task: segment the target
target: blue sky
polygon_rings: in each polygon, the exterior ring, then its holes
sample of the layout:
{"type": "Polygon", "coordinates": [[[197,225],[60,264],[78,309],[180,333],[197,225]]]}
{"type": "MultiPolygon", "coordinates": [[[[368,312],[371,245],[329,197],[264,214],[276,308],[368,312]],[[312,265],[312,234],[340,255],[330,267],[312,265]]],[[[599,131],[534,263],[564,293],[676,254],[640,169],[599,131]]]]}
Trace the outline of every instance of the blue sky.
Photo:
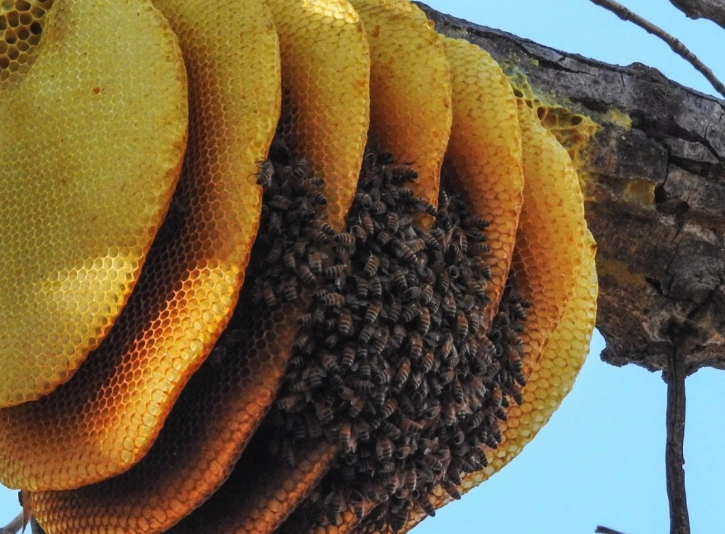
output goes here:
{"type": "MultiPolygon", "coordinates": [[[[589,358],[571,394],[533,442],[509,466],[459,501],[439,511],[436,518],[428,519],[412,532],[419,534],[454,532],[458,534],[568,534],[591,533],[599,523],[629,534],[660,534],[669,530],[664,473],[665,386],[660,376],[636,367],[615,368],[600,362],[598,355],[603,347],[602,338],[596,335],[589,358]]],[[[428,0],[428,4],[441,11],[488,26],[502,29],[552,47],[623,65],[637,61],[660,69],[665,75],[699,91],[714,94],[707,81],[657,39],[584,0],[496,0],[458,1],[428,0]]],[[[725,373],[704,369],[688,380],[686,447],[688,498],[693,532],[699,534],[722,533],[725,520],[725,421],[719,409],[725,405],[725,373]]],[[[632,9],[677,36],[725,81],[725,32],[706,21],[689,21],[666,0],[619,0],[632,9]]],[[[0,488],[0,526],[19,512],[15,492],[0,488]]]]}

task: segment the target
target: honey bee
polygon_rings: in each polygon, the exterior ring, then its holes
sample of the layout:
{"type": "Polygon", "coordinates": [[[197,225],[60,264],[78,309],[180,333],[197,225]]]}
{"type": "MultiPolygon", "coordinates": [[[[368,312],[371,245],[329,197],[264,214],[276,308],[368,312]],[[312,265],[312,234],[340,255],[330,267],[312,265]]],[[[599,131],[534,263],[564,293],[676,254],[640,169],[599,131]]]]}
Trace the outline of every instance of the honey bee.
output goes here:
{"type": "Polygon", "coordinates": [[[368,442],[370,439],[370,434],[371,430],[369,425],[364,419],[359,419],[354,422],[354,426],[355,432],[357,437],[360,442],[368,442]]]}
{"type": "Polygon", "coordinates": [[[275,172],[274,165],[271,160],[265,160],[260,166],[260,167],[256,181],[257,184],[267,188],[271,186],[273,177],[275,172]]]}
{"type": "Polygon", "coordinates": [[[286,282],[283,287],[282,295],[285,301],[290,302],[294,302],[297,298],[297,289],[294,283],[290,282],[286,282]]]}
{"type": "Polygon", "coordinates": [[[263,296],[266,306],[271,309],[275,309],[279,306],[279,302],[270,282],[266,280],[263,286],[263,296]]]}
{"type": "Polygon", "coordinates": [[[392,456],[394,447],[392,442],[389,438],[385,437],[380,437],[376,442],[375,448],[376,456],[380,461],[390,460],[392,456]]]}
{"type": "Polygon", "coordinates": [[[382,287],[382,283],[378,277],[373,277],[368,281],[369,289],[369,293],[371,298],[376,299],[381,299],[383,290],[382,287]]]}
{"type": "Polygon", "coordinates": [[[292,165],[292,173],[295,178],[299,180],[303,180],[306,176],[309,171],[309,162],[305,159],[300,159],[292,165]]]}
{"type": "Polygon", "coordinates": [[[348,344],[343,350],[341,361],[341,365],[343,369],[347,369],[351,367],[354,363],[356,350],[354,346],[348,344]]]}
{"type": "Polygon", "coordinates": [[[341,522],[341,514],[344,504],[344,498],[342,492],[338,490],[333,490],[325,500],[325,516],[331,525],[339,525],[341,522]]]}
{"type": "Polygon", "coordinates": [[[280,259],[282,255],[283,249],[283,242],[277,239],[273,244],[267,254],[265,259],[266,263],[271,264],[276,264],[280,259]]]}
{"type": "Polygon", "coordinates": [[[406,324],[411,322],[420,314],[420,309],[418,305],[414,303],[411,303],[405,307],[405,308],[402,312],[401,317],[401,321],[406,324]]]}
{"type": "Polygon", "coordinates": [[[315,413],[319,421],[323,424],[327,424],[331,423],[334,419],[334,414],[332,408],[329,404],[318,401],[313,402],[315,413]]]}
{"type": "Polygon", "coordinates": [[[393,328],[393,333],[390,339],[390,344],[395,348],[400,348],[402,345],[404,340],[407,335],[407,331],[405,327],[399,324],[395,324],[393,328]]]}
{"type": "Polygon", "coordinates": [[[296,271],[298,276],[304,284],[310,287],[314,286],[316,281],[315,276],[308,266],[304,264],[299,264],[296,271]]]}
{"type": "Polygon", "coordinates": [[[434,517],[436,513],[435,508],[431,502],[428,496],[423,495],[416,503],[429,517],[434,517]]]}
{"type": "Polygon", "coordinates": [[[371,278],[377,273],[380,263],[378,256],[370,255],[367,260],[365,266],[363,270],[363,275],[368,278],[371,278]]]}
{"type": "Polygon", "coordinates": [[[408,521],[408,517],[409,511],[407,507],[403,506],[397,509],[390,509],[388,515],[388,521],[390,528],[394,533],[402,529],[408,521]]]}
{"type": "Polygon", "coordinates": [[[372,338],[374,334],[376,329],[374,325],[368,324],[363,328],[358,337],[360,343],[368,344],[372,338]]]}
{"type": "Polygon", "coordinates": [[[334,279],[344,274],[348,266],[343,264],[331,266],[323,269],[323,275],[328,279],[334,279]]]}
{"type": "Polygon", "coordinates": [[[390,335],[389,331],[386,326],[378,329],[377,334],[374,338],[371,345],[370,349],[373,354],[381,354],[384,350],[387,345],[390,335]]]}
{"type": "Polygon", "coordinates": [[[398,291],[402,292],[408,289],[408,284],[405,275],[402,270],[397,269],[392,273],[391,278],[393,287],[398,291]]]}
{"type": "MultiPolygon", "coordinates": [[[[350,406],[348,410],[348,414],[350,418],[354,419],[358,417],[362,412],[365,407],[365,401],[358,397],[354,397],[350,402],[350,406]]],[[[367,439],[363,439],[359,431],[357,433],[358,439],[363,441],[367,441],[367,439]]]]}
{"type": "Polygon", "coordinates": [[[382,308],[382,304],[379,302],[376,302],[369,304],[365,313],[364,323],[370,325],[376,322],[382,308]]]}
{"type": "Polygon", "coordinates": [[[348,336],[351,335],[353,328],[353,324],[352,317],[350,313],[347,309],[343,309],[338,320],[337,328],[339,333],[344,336],[348,336]]]}
{"type": "Polygon", "coordinates": [[[311,271],[316,274],[321,274],[322,270],[322,260],[321,255],[317,252],[313,252],[308,254],[307,261],[308,266],[311,271]]]}
{"type": "Polygon", "coordinates": [[[351,388],[341,385],[336,388],[336,392],[341,399],[345,401],[351,402],[355,397],[355,392],[351,388]]]}
{"type": "Polygon", "coordinates": [[[456,412],[454,408],[451,404],[445,404],[442,410],[442,418],[444,426],[452,426],[456,424],[457,420],[456,412]]]}
{"type": "Polygon", "coordinates": [[[336,293],[328,292],[319,299],[319,301],[323,306],[330,307],[342,307],[345,303],[345,298],[342,294],[336,293]]]}
{"type": "Polygon", "coordinates": [[[428,351],[425,355],[422,360],[420,364],[420,368],[423,373],[429,373],[431,370],[435,361],[433,352],[428,351]]]}
{"type": "Polygon", "coordinates": [[[465,400],[465,396],[463,387],[459,381],[456,379],[452,381],[451,388],[452,393],[454,399],[457,404],[463,404],[465,400]]]}
{"type": "Polygon", "coordinates": [[[385,419],[389,418],[396,411],[398,406],[396,401],[392,398],[388,398],[381,407],[380,412],[381,416],[385,419]]]}
{"type": "Polygon", "coordinates": [[[338,246],[345,247],[349,247],[355,244],[355,238],[353,234],[345,232],[341,232],[333,236],[333,240],[338,246]]]}
{"type": "Polygon", "coordinates": [[[338,442],[342,448],[344,452],[355,452],[357,445],[355,442],[352,430],[351,424],[346,422],[340,425],[338,432],[338,442]]]}
{"type": "Polygon", "coordinates": [[[337,359],[335,355],[328,352],[324,352],[320,358],[320,361],[324,370],[327,372],[334,371],[338,371],[339,368],[337,363],[337,359]]]}
{"type": "Polygon", "coordinates": [[[388,231],[382,230],[377,234],[376,239],[377,243],[382,246],[386,246],[387,244],[391,242],[392,238],[391,234],[388,231]]]}
{"type": "Polygon", "coordinates": [[[293,413],[299,411],[304,408],[304,396],[300,394],[291,394],[293,395],[288,395],[281,398],[277,400],[277,406],[281,411],[289,413],[293,413]]]}
{"type": "Polygon", "coordinates": [[[318,191],[313,191],[307,194],[313,204],[320,205],[326,205],[328,201],[326,197],[322,192],[318,191]]]}

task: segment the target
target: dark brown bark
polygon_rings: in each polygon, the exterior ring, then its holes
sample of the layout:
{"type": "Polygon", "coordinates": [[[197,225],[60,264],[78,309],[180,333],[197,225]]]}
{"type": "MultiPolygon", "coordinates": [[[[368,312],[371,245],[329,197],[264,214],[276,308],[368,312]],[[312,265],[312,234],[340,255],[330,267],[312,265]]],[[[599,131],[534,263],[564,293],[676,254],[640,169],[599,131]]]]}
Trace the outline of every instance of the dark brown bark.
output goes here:
{"type": "Polygon", "coordinates": [[[548,48],[510,34],[437,13],[422,5],[441,33],[455,37],[463,37],[489,51],[506,70],[525,73],[533,90],[548,103],[557,103],[574,113],[586,115],[603,127],[589,144],[582,172],[587,221],[599,245],[597,260],[600,283],[598,327],[608,342],[602,359],[617,365],[636,363],[652,370],[665,368],[676,345],[670,334],[674,328],[688,331],[689,352],[682,355],[687,374],[705,365],[725,369],[725,166],[725,102],[673,83],[653,69],[637,64],[624,67],[609,65],[569,53],[548,48]]]}

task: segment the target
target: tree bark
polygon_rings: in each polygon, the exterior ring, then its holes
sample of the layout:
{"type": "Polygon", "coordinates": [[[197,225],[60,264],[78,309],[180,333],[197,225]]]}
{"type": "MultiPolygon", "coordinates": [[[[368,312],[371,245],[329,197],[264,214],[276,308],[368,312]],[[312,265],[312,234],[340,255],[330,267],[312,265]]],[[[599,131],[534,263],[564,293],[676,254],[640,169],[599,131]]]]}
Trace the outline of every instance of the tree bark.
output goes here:
{"type": "Polygon", "coordinates": [[[617,366],[633,362],[652,370],[664,369],[678,342],[669,333],[688,331],[688,353],[680,353],[687,375],[704,366],[725,369],[725,151],[725,102],[669,81],[656,70],[636,63],[622,68],[542,46],[528,40],[439,13],[419,4],[444,35],[464,38],[488,51],[506,70],[525,74],[535,94],[548,104],[557,103],[573,113],[588,116],[602,127],[589,144],[580,170],[588,224],[598,243],[597,265],[600,282],[599,310],[597,324],[608,344],[601,358],[617,366]]]}

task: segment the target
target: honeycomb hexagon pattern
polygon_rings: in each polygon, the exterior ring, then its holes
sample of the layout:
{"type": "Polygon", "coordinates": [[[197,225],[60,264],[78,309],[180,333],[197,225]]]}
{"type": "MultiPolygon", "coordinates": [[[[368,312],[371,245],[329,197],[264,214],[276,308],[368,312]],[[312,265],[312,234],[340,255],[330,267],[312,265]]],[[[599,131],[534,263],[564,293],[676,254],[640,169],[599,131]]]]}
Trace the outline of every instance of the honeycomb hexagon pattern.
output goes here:
{"type": "MultiPolygon", "coordinates": [[[[438,36],[419,8],[404,0],[242,0],[227,5],[193,0],[153,0],[178,38],[187,70],[189,91],[189,146],[179,186],[126,307],[108,335],[69,381],[48,396],[0,411],[0,479],[23,489],[23,504],[48,534],[141,534],[201,532],[228,534],[326,534],[403,532],[506,465],[534,437],[571,388],[586,353],[596,314],[595,246],[586,226],[575,168],[561,144],[539,124],[532,99],[523,98],[488,54],[467,43],[438,36]],[[459,362],[478,382],[460,379],[444,360],[459,362]],[[446,350],[445,334],[457,337],[446,350]]],[[[0,92],[41,65],[46,28],[47,1],[3,2],[11,36],[34,23],[20,13],[36,12],[42,40],[27,38],[26,59],[5,65],[0,54],[0,92]]],[[[69,286],[62,295],[75,298],[79,290],[69,286]]],[[[55,0],[55,8],[79,0],[55,0]]]]}
{"type": "Polygon", "coordinates": [[[347,0],[265,0],[273,15],[280,38],[283,76],[283,113],[286,118],[280,125],[281,135],[295,157],[308,160],[315,174],[326,180],[326,193],[328,200],[329,221],[337,230],[341,230],[355,190],[369,124],[369,92],[370,58],[368,45],[360,18],[347,0]]]}
{"type": "Polygon", "coordinates": [[[0,17],[0,112],[3,118],[0,133],[0,227],[3,237],[0,246],[0,359],[4,371],[0,385],[0,406],[11,406],[38,398],[69,379],[91,350],[98,346],[123,308],[137,280],[153,238],[164,217],[179,176],[186,140],[187,104],[186,75],[175,35],[148,2],[136,1],[117,6],[112,2],[98,2],[85,9],[82,2],[66,1],[51,9],[50,2],[17,2],[3,2],[0,17]],[[130,33],[141,36],[133,42],[122,37],[130,33]]]}
{"type": "Polygon", "coordinates": [[[371,50],[370,105],[370,143],[393,154],[398,161],[410,163],[417,169],[419,179],[410,185],[415,193],[435,206],[440,178],[440,171],[451,130],[452,118],[450,72],[441,38],[434,30],[432,24],[418,7],[406,0],[351,0],[364,23],[371,50]]]}
{"type": "Polygon", "coordinates": [[[228,321],[235,305],[258,224],[261,206],[260,187],[255,183],[258,164],[266,155],[279,116],[280,98],[279,42],[269,14],[262,4],[251,0],[232,9],[203,2],[157,2],[177,34],[188,70],[190,113],[189,142],[183,172],[169,215],[153,246],[140,280],[125,310],[106,339],[71,380],[43,399],[3,410],[0,426],[0,477],[6,485],[35,490],[73,488],[98,481],[127,470],[146,454],[186,382],[205,358],[228,321]]]}
{"type": "Polygon", "coordinates": [[[491,284],[486,288],[489,299],[485,316],[489,320],[497,308],[509,271],[523,197],[524,184],[521,157],[521,142],[517,116],[516,100],[508,80],[498,65],[487,52],[461,39],[443,38],[450,67],[453,90],[453,123],[444,161],[444,172],[458,190],[464,192],[470,205],[490,223],[486,231],[489,248],[484,257],[491,270],[491,284]]]}

